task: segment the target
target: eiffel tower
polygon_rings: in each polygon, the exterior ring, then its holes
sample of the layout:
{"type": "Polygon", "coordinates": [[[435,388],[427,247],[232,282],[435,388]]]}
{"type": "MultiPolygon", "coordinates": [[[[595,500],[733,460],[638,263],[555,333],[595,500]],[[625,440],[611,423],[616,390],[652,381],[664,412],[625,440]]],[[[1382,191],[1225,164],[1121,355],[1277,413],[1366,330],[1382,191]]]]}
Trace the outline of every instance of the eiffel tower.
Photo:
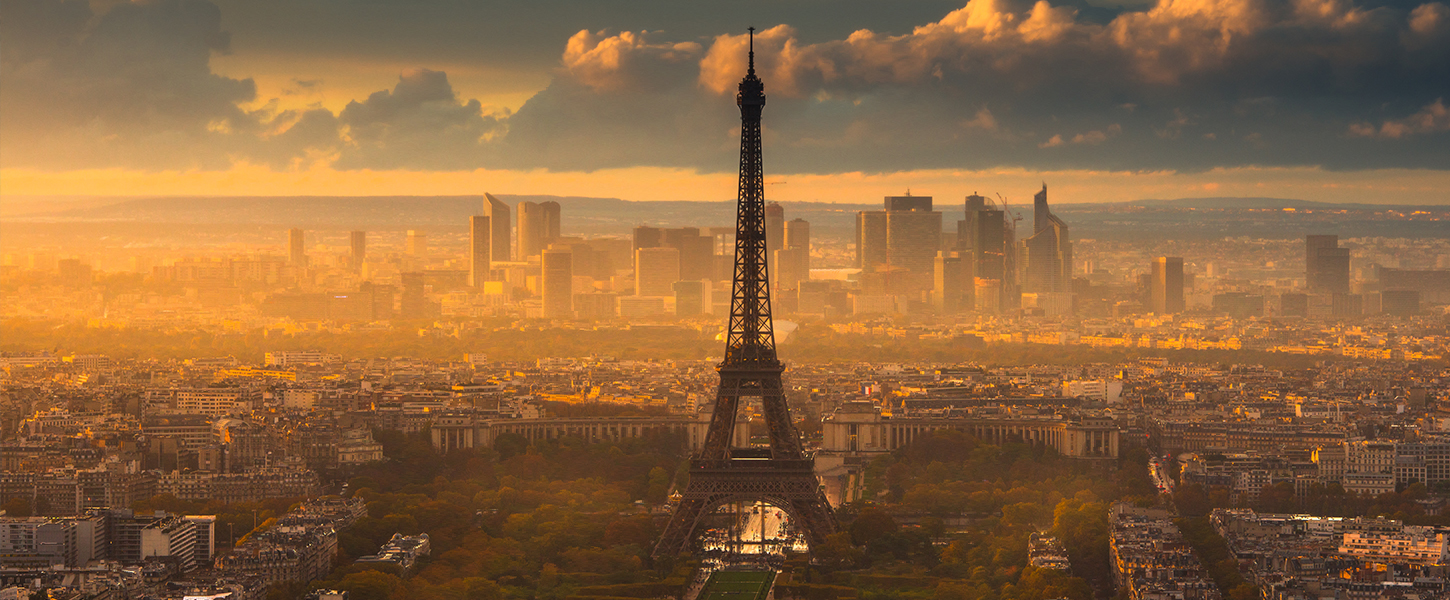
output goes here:
{"type": "Polygon", "coordinates": [[[761,136],[761,113],[765,103],[764,86],[754,71],[752,26],[749,71],[739,85],[737,101],[742,117],[740,171],[732,306],[724,360],[718,365],[720,384],[710,426],[701,452],[691,461],[688,485],[653,553],[656,557],[687,552],[703,518],[724,504],[740,501],[764,501],[786,512],[813,549],[838,529],[836,519],[815,477],[812,460],[804,454],[784,396],[781,376],[784,368],[776,356],[769,297],[761,136]],[[731,448],[738,408],[743,398],[760,398],[770,438],[769,448],[731,448]]]}

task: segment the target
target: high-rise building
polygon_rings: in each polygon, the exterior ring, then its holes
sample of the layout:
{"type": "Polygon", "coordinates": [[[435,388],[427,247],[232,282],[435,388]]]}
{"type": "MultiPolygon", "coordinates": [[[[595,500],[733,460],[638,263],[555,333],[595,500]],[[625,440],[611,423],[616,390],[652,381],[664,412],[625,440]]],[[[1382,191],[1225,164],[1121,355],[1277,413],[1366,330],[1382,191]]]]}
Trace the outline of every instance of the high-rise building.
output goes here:
{"type": "Polygon", "coordinates": [[[680,263],[679,279],[684,280],[701,280],[712,279],[714,274],[714,257],[715,241],[714,236],[703,234],[699,228],[688,227],[662,230],[662,245],[674,248],[679,251],[680,263]]]}
{"type": "Polygon", "coordinates": [[[1348,293],[1350,289],[1350,249],[1338,247],[1338,235],[1307,235],[1305,239],[1306,255],[1306,286],[1311,292],[1330,293],[1348,293]]]}
{"type": "Polygon", "coordinates": [[[887,236],[886,211],[863,211],[858,213],[856,227],[856,266],[864,271],[874,271],[887,265],[887,236]]]}
{"type": "Polygon", "coordinates": [[[408,230],[406,236],[405,253],[419,260],[426,260],[427,256],[427,250],[426,235],[423,231],[417,230],[408,230]]]}
{"type": "Polygon", "coordinates": [[[971,268],[970,277],[974,280],[982,280],[980,285],[970,279],[965,286],[973,291],[973,303],[979,312],[996,312],[998,307],[1016,305],[1000,296],[1015,289],[1015,269],[1008,266],[1014,263],[1009,240],[1009,226],[1005,217],[1006,213],[988,198],[975,193],[965,199],[965,218],[958,222],[957,248],[965,268],[971,268]],[[986,300],[980,296],[985,291],[996,295],[986,300]]]}
{"type": "Polygon", "coordinates": [[[676,281],[672,286],[675,300],[675,314],[679,317],[695,317],[706,313],[711,300],[711,290],[708,281],[694,280],[676,281]]]}
{"type": "Polygon", "coordinates": [[[512,236],[512,220],[509,206],[489,193],[484,193],[483,216],[489,217],[491,229],[490,234],[491,241],[490,260],[494,262],[507,262],[512,260],[513,241],[512,236]]]}
{"type": "Polygon", "coordinates": [[[658,247],[654,248],[641,248],[635,252],[635,296],[673,296],[673,283],[679,281],[680,265],[680,254],[677,249],[669,247],[658,247]]]}
{"type": "Polygon", "coordinates": [[[521,202],[517,206],[517,252],[514,258],[518,261],[524,261],[529,257],[539,255],[547,245],[549,225],[548,220],[548,210],[541,203],[521,202]]]}
{"type": "Polygon", "coordinates": [[[1357,317],[1361,316],[1365,313],[1364,296],[1360,294],[1338,293],[1331,294],[1331,316],[1336,317],[1357,317]]]}
{"type": "Polygon", "coordinates": [[[939,251],[934,259],[932,301],[939,314],[953,314],[972,308],[974,304],[973,299],[975,288],[970,272],[970,259],[964,260],[958,252],[939,251]]]}
{"type": "Polygon", "coordinates": [[[1158,257],[1153,260],[1151,268],[1151,299],[1153,312],[1161,315],[1181,313],[1185,309],[1184,292],[1184,278],[1183,259],[1179,257],[1158,257]]]}
{"type": "Polygon", "coordinates": [[[770,273],[772,280],[772,289],[778,291],[793,290],[798,288],[800,282],[809,279],[809,272],[802,266],[807,264],[805,249],[799,248],[784,248],[777,250],[771,251],[770,273]]]}
{"type": "Polygon", "coordinates": [[[766,205],[765,210],[766,249],[767,255],[775,250],[785,248],[785,215],[783,207],[776,203],[772,202],[766,205]]]}
{"type": "Polygon", "coordinates": [[[778,203],[766,204],[766,253],[767,257],[773,252],[786,247],[786,209],[778,203]]]}
{"type": "Polygon", "coordinates": [[[350,266],[353,271],[361,271],[366,257],[366,231],[352,231],[350,234],[350,266]]]}
{"type": "Polygon", "coordinates": [[[801,280],[809,279],[810,273],[811,232],[809,222],[798,218],[785,223],[784,240],[784,249],[795,250],[800,250],[797,268],[802,275],[801,280]]]}
{"type": "Polygon", "coordinates": [[[489,280],[491,264],[491,219],[486,216],[470,216],[469,221],[470,240],[469,251],[469,285],[476,288],[481,288],[485,282],[489,280]]]}
{"type": "Polygon", "coordinates": [[[541,270],[542,276],[541,289],[543,316],[547,318],[573,318],[573,282],[572,253],[567,249],[550,248],[543,251],[541,257],[541,270]]]}
{"type": "Polygon", "coordinates": [[[1024,274],[1021,291],[1033,293],[1060,292],[1071,292],[1073,265],[1071,245],[1068,226],[1050,211],[1047,201],[1047,190],[1045,185],[1034,197],[1034,234],[1021,242],[1024,274]]]}
{"type": "Polygon", "coordinates": [[[884,292],[893,295],[910,295],[932,290],[934,260],[941,244],[942,214],[932,209],[932,198],[928,196],[912,196],[886,197],[884,211],[864,211],[858,214],[857,229],[857,251],[862,271],[885,273],[884,292]]]}
{"type": "Polygon", "coordinates": [[[555,201],[546,201],[539,204],[543,211],[544,219],[544,245],[546,246],[562,236],[561,229],[561,207],[559,203],[555,201]]]}
{"type": "Polygon", "coordinates": [[[307,266],[307,259],[305,247],[305,234],[303,230],[299,228],[293,228],[288,230],[290,264],[295,267],[303,267],[307,266]]]}
{"type": "Polygon", "coordinates": [[[632,235],[632,251],[636,251],[642,248],[652,248],[664,245],[664,230],[660,228],[641,225],[634,228],[632,235]]]}
{"type": "Polygon", "coordinates": [[[1309,313],[1309,295],[1301,293],[1285,293],[1280,295],[1279,309],[1276,316],[1293,317],[1306,317],[1309,313]]]}
{"type": "Polygon", "coordinates": [[[1419,313],[1421,296],[1420,292],[1415,290],[1383,290],[1381,294],[1381,309],[1383,313],[1394,316],[1411,316],[1419,313]]]}
{"type": "Polygon", "coordinates": [[[632,246],[636,253],[639,249],[666,247],[677,249],[679,256],[680,271],[679,280],[708,280],[717,278],[716,256],[715,251],[717,243],[716,238],[713,234],[695,227],[675,228],[660,228],[645,226],[638,226],[632,232],[632,246]]]}
{"type": "Polygon", "coordinates": [[[413,271],[400,273],[402,288],[399,301],[399,316],[404,319],[414,319],[429,318],[437,315],[439,306],[427,300],[425,274],[419,271],[413,271]]]}

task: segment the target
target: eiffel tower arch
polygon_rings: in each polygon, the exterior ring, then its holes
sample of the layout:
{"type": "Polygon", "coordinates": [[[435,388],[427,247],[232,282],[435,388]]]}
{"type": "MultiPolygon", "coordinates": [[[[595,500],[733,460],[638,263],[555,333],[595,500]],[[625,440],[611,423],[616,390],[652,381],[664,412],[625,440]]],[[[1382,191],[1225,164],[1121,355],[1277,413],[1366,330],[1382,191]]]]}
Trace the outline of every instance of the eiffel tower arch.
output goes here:
{"type": "Polygon", "coordinates": [[[785,511],[813,549],[838,529],[836,519],[814,474],[813,460],[805,455],[785,399],[781,376],[784,369],[776,354],[771,315],[764,210],[765,206],[761,138],[761,115],[765,101],[763,82],[756,75],[753,62],[753,28],[748,72],[739,85],[737,101],[742,117],[740,169],[732,306],[724,359],[718,367],[720,382],[709,430],[703,447],[690,464],[688,485],[653,553],[656,557],[686,552],[697,537],[702,520],[724,504],[741,501],[763,501],[785,511]],[[771,441],[767,448],[732,448],[731,439],[742,399],[759,398],[771,441]]]}

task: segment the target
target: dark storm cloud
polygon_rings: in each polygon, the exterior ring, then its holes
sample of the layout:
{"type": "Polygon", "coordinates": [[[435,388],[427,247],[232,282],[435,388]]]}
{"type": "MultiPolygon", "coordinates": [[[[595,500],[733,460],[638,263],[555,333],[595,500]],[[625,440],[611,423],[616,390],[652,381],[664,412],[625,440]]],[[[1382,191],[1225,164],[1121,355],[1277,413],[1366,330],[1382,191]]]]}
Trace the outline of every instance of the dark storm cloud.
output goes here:
{"type": "MultiPolygon", "coordinates": [[[[1450,162],[1450,9],[1444,2],[1316,0],[1164,0],[1150,9],[1116,13],[1087,4],[974,0],[934,21],[888,33],[866,29],[823,36],[823,25],[773,27],[756,36],[758,65],[767,85],[766,150],[774,171],[815,173],[1013,166],[1035,169],[1192,170],[1248,165],[1319,165],[1334,169],[1401,167],[1445,168],[1450,162]]],[[[0,5],[0,103],[6,166],[76,167],[221,168],[242,159],[287,169],[322,162],[341,169],[459,170],[484,167],[580,170],[646,165],[732,171],[738,120],[732,90],[744,70],[745,36],[702,37],[674,31],[606,33],[577,29],[554,57],[554,81],[514,114],[486,112],[477,100],[459,99],[442,71],[411,70],[392,88],[351,103],[340,113],[238,108],[255,96],[251,82],[211,74],[208,58],[231,47],[215,5],[201,0],[163,0],[119,5],[95,15],[84,2],[17,0],[0,5]]],[[[403,10],[392,2],[338,14],[389,48],[408,38],[427,48],[457,38],[459,23],[445,19],[450,2],[422,2],[404,19],[362,27],[357,21],[403,10]]],[[[820,20],[835,27],[848,20],[829,10],[820,20]]],[[[503,4],[495,25],[524,6],[503,4]]],[[[556,28],[573,17],[533,17],[556,28]]],[[[703,26],[682,17],[686,32],[703,26]]]]}
{"type": "Polygon", "coordinates": [[[227,167],[234,132],[253,134],[261,128],[256,118],[238,108],[238,104],[254,99],[253,82],[214,75],[208,66],[211,53],[227,51],[229,38],[220,28],[220,12],[214,4],[200,0],[167,0],[114,4],[97,15],[85,1],[8,0],[0,6],[0,123],[3,127],[0,143],[7,164],[64,168],[83,166],[148,166],[163,164],[209,167],[227,167]],[[194,153],[197,145],[207,146],[208,152],[194,153]]]}
{"type": "Polygon", "coordinates": [[[501,119],[508,115],[485,115],[478,100],[459,102],[444,72],[421,69],[404,73],[393,90],[374,92],[363,102],[353,101],[342,111],[339,120],[346,128],[347,139],[341,158],[333,165],[342,169],[368,168],[374,169],[453,170],[473,169],[488,163],[489,141],[493,135],[502,131],[501,119]]]}
{"type": "MultiPolygon", "coordinates": [[[[1450,144],[1442,98],[1450,95],[1450,23],[1444,3],[1367,9],[1337,0],[1167,0],[1151,10],[1122,14],[1105,25],[1081,21],[1070,7],[977,0],[907,35],[889,36],[862,30],[838,41],[800,43],[792,27],[776,27],[757,36],[757,53],[769,97],[767,146],[776,169],[791,172],[885,171],[919,168],[973,168],[996,167],[1195,170],[1238,165],[1320,165],[1334,169],[1390,167],[1443,168],[1450,163],[1450,144]]],[[[645,111],[631,121],[622,101],[607,94],[582,95],[557,82],[523,107],[514,119],[552,123],[560,105],[567,105],[567,127],[511,132],[506,143],[545,146],[550,139],[583,138],[594,128],[611,131],[655,124],[655,110],[645,111]],[[605,116],[596,123],[580,114],[605,116]]],[[[726,111],[734,85],[743,72],[744,36],[717,37],[701,62],[697,87],[651,89],[650,106],[678,106],[691,112],[726,111]]],[[[729,141],[729,129],[715,124],[707,136],[652,136],[649,144],[622,140],[610,146],[644,164],[671,164],[729,141]]],[[[515,154],[551,167],[578,167],[543,155],[515,154]]],[[[700,162],[728,169],[729,154],[700,162]]],[[[633,76],[630,68],[618,67],[619,78],[633,76]]]]}

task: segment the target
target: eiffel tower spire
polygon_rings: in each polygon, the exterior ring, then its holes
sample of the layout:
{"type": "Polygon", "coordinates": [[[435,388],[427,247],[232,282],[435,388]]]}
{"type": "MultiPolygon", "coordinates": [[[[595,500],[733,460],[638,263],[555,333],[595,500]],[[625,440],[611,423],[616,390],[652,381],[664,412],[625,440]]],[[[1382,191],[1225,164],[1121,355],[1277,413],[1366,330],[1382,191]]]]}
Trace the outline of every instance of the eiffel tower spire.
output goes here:
{"type": "Polygon", "coordinates": [[[736,98],[742,120],[735,263],[731,312],[724,359],[719,365],[720,383],[709,429],[702,450],[691,463],[689,484],[655,550],[655,557],[686,551],[702,518],[726,502],[761,499],[785,511],[813,548],[838,528],[835,518],[814,475],[813,460],[805,456],[785,399],[781,376],[784,368],[777,358],[770,309],[761,133],[761,115],[765,103],[764,84],[755,73],[752,26],[748,74],[741,80],[736,98]],[[741,398],[759,398],[769,433],[770,447],[766,450],[731,447],[741,398]]]}
{"type": "Polygon", "coordinates": [[[772,367],[777,365],[768,286],[768,260],[764,213],[765,207],[761,134],[761,114],[765,104],[764,83],[755,75],[752,26],[749,73],[740,82],[736,100],[741,112],[741,145],[739,175],[736,248],[731,319],[724,366],[772,367]]]}

